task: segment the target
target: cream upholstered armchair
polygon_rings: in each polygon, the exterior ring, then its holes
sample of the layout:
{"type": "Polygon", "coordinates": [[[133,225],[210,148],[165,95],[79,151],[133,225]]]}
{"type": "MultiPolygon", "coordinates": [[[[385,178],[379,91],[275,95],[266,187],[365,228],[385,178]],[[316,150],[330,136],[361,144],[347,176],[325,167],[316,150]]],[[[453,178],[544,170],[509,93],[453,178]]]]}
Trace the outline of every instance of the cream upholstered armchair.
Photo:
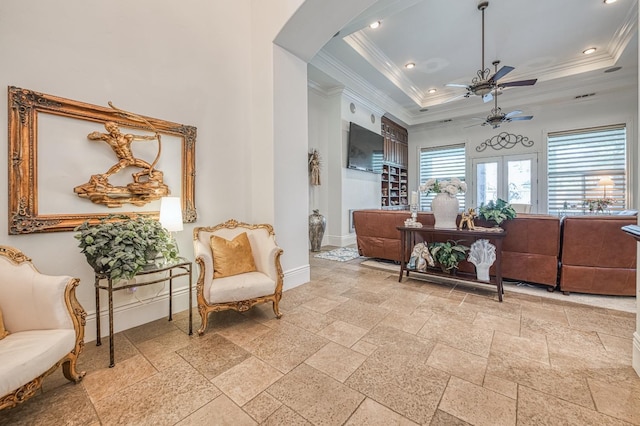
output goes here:
{"type": "Polygon", "coordinates": [[[195,227],[194,232],[194,251],[199,268],[199,275],[197,283],[197,295],[198,309],[203,323],[197,333],[202,336],[208,325],[208,316],[210,312],[232,309],[241,312],[246,311],[258,303],[273,302],[273,310],[277,318],[281,317],[278,306],[282,294],[283,274],[279,258],[284,251],[276,244],[273,226],[266,224],[252,225],[231,220],[226,222],[212,227],[195,227]]]}
{"type": "Polygon", "coordinates": [[[76,371],[76,361],[84,346],[84,332],[86,313],[75,297],[75,288],[79,283],[79,279],[66,276],[52,276],[41,274],[33,265],[30,259],[17,249],[0,245],[0,410],[18,405],[34,395],[41,386],[43,379],[62,365],[64,375],[69,380],[78,383],[86,373],[76,371]]]}

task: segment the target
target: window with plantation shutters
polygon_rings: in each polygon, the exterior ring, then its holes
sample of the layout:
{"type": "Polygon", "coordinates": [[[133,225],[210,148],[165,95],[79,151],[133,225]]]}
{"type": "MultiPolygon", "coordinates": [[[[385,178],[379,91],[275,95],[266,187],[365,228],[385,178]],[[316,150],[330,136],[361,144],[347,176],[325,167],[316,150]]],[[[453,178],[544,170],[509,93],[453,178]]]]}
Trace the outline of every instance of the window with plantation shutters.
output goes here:
{"type": "Polygon", "coordinates": [[[580,214],[589,211],[589,201],[608,199],[611,203],[604,211],[613,213],[626,209],[627,193],[627,167],[626,130],[625,125],[610,126],[552,133],[548,134],[548,210],[550,214],[580,214]]]}
{"type": "MultiPolygon", "coordinates": [[[[465,181],[466,166],[465,145],[452,145],[452,146],[432,148],[422,148],[420,154],[420,185],[431,178],[442,179],[449,179],[456,177],[462,181],[465,181]]],[[[420,210],[429,210],[433,199],[438,194],[432,193],[426,195],[420,192],[420,210]]],[[[465,194],[457,194],[461,211],[465,211],[465,194]]]]}

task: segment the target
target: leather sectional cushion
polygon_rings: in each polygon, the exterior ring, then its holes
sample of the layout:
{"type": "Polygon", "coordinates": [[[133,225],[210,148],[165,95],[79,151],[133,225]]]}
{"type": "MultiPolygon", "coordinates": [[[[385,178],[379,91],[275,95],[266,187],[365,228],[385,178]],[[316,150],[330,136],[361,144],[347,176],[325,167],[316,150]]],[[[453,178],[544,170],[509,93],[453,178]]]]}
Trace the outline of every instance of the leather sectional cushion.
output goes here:
{"type": "Polygon", "coordinates": [[[637,223],[637,217],[633,216],[609,215],[592,215],[590,216],[569,216],[564,218],[562,222],[561,260],[559,285],[561,291],[600,294],[632,296],[636,294],[636,261],[637,245],[636,240],[620,229],[624,226],[637,223]]]}
{"type": "Polygon", "coordinates": [[[635,268],[631,269],[623,268],[607,268],[583,266],[577,266],[563,265],[561,270],[560,283],[560,289],[564,292],[574,292],[596,294],[624,296],[636,296],[636,272],[635,268]]]}
{"type": "Polygon", "coordinates": [[[582,266],[596,266],[615,268],[635,268],[636,262],[636,241],[621,229],[624,225],[636,224],[638,218],[631,216],[619,216],[589,216],[565,217],[562,224],[563,228],[562,263],[567,265],[582,266]]]}

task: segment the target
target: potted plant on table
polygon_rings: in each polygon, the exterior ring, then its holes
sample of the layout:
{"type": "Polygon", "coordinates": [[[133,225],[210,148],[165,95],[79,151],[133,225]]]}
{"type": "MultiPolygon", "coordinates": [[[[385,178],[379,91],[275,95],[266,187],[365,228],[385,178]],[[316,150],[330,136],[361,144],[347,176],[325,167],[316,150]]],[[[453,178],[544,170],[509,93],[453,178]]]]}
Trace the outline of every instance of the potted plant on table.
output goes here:
{"type": "Polygon", "coordinates": [[[174,240],[158,221],[148,216],[136,215],[132,217],[125,215],[111,215],[95,223],[86,221],[74,229],[78,232],[74,236],[79,242],[80,249],[95,272],[106,274],[114,281],[133,278],[144,266],[154,262],[175,260],[178,256],[178,250],[174,240]]]}
{"type": "Polygon", "coordinates": [[[429,243],[429,251],[434,259],[440,266],[443,272],[448,272],[453,273],[455,269],[457,269],[460,261],[466,259],[466,253],[469,249],[469,247],[457,243],[457,241],[449,240],[445,242],[435,242],[429,243]]]}
{"type": "Polygon", "coordinates": [[[478,209],[478,216],[490,222],[495,223],[497,227],[505,220],[516,218],[516,212],[510,204],[504,200],[498,198],[497,201],[490,200],[486,205],[483,202],[478,209]]]}

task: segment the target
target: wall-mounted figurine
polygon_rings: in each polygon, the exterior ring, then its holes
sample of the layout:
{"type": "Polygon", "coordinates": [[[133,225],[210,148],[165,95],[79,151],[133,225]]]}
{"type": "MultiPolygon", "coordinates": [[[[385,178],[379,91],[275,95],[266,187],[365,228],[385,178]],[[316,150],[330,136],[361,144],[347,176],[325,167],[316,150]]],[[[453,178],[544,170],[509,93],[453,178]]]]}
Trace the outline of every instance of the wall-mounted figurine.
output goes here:
{"type": "Polygon", "coordinates": [[[318,151],[314,149],[312,153],[309,154],[309,162],[310,184],[318,187],[321,183],[320,180],[320,157],[318,151]]]}

